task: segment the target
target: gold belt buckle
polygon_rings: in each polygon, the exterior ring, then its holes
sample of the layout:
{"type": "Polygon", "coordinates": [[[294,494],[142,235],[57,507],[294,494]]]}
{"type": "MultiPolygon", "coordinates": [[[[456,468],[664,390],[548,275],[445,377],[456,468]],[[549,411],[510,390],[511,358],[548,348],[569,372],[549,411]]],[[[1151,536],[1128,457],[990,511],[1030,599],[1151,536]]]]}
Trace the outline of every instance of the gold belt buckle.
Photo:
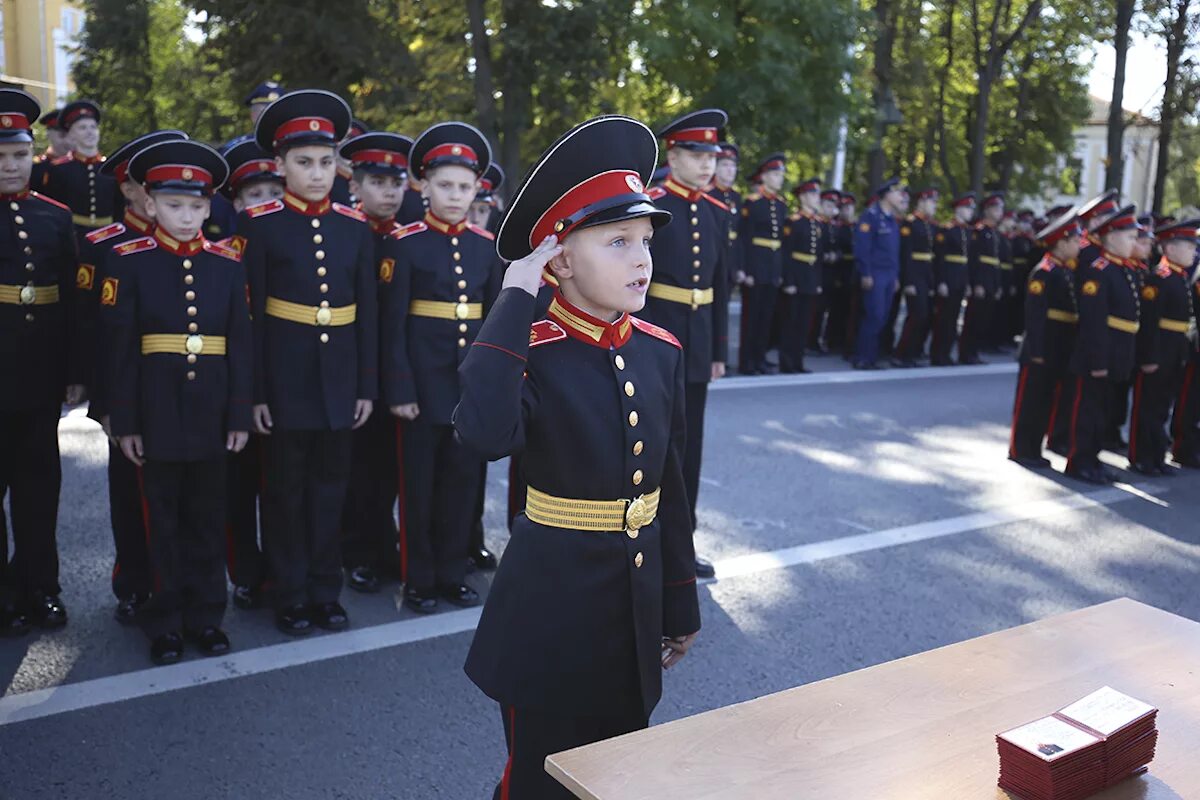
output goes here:
{"type": "Polygon", "coordinates": [[[37,295],[35,287],[31,286],[25,286],[21,288],[19,295],[19,303],[22,305],[31,305],[35,303],[37,295]]]}
{"type": "Polygon", "coordinates": [[[639,495],[638,497],[630,501],[626,511],[625,519],[627,532],[631,535],[636,535],[640,528],[648,524],[651,520],[651,515],[649,507],[644,495],[639,495]]]}
{"type": "Polygon", "coordinates": [[[455,318],[459,320],[466,320],[470,312],[468,303],[459,303],[455,305],[455,318]]]}
{"type": "Polygon", "coordinates": [[[692,289],[692,302],[691,300],[692,310],[698,310],[699,306],[702,304],[703,290],[697,289],[692,289]]]}
{"type": "Polygon", "coordinates": [[[185,345],[186,353],[194,355],[198,355],[202,353],[204,349],[203,336],[194,334],[186,337],[185,345]]]}
{"type": "Polygon", "coordinates": [[[317,325],[324,326],[328,326],[332,321],[333,316],[330,308],[326,307],[321,307],[317,309],[315,318],[317,325]]]}

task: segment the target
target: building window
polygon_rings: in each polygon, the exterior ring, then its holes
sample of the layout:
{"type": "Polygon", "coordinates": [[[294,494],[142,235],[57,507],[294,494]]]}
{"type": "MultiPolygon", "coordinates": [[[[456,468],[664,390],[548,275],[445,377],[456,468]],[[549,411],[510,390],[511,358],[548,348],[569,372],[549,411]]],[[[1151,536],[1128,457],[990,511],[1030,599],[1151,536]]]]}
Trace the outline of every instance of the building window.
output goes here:
{"type": "Polygon", "coordinates": [[[1064,166],[1060,175],[1060,182],[1059,189],[1061,194],[1072,197],[1083,196],[1085,188],[1083,184],[1084,174],[1083,161],[1077,155],[1073,154],[1066,158],[1064,166]]]}

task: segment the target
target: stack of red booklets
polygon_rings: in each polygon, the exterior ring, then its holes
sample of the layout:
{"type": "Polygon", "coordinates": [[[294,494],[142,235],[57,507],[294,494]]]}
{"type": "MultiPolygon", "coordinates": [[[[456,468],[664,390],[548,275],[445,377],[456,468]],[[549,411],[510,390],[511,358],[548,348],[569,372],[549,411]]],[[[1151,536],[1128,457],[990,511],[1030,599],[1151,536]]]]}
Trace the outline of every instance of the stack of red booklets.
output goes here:
{"type": "Polygon", "coordinates": [[[1081,800],[1146,769],[1146,765],[1153,759],[1157,740],[1156,719],[1157,709],[1107,686],[1055,713],[998,735],[997,740],[1000,757],[1000,787],[1028,800],[1081,800]]]}

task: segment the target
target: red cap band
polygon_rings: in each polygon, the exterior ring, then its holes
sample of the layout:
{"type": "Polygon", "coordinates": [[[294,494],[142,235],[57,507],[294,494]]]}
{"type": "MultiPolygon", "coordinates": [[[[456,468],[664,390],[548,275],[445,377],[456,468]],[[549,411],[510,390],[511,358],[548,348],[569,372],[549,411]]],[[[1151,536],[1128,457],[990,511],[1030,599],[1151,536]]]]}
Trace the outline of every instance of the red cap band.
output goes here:
{"type": "Polygon", "coordinates": [[[718,138],[718,131],[714,128],[695,128],[691,129],[685,129],[673,132],[666,137],[666,142],[669,148],[679,142],[716,143],[718,138]]]}
{"type": "Polygon", "coordinates": [[[718,155],[720,159],[731,159],[738,160],[738,152],[731,148],[723,148],[718,155]]]}
{"type": "Polygon", "coordinates": [[[210,187],[213,181],[212,174],[202,168],[195,166],[172,164],[170,165],[159,165],[151,168],[146,172],[145,183],[159,183],[173,180],[202,183],[210,187]]]}
{"type": "Polygon", "coordinates": [[[1112,213],[1117,210],[1116,202],[1112,200],[1107,200],[1094,208],[1080,215],[1080,219],[1085,221],[1104,214],[1112,213]]]}
{"type": "Polygon", "coordinates": [[[560,240],[583,220],[579,220],[573,224],[560,226],[559,222],[568,218],[580,210],[609,198],[623,195],[644,193],[644,185],[638,173],[628,170],[613,170],[596,175],[582,182],[566,192],[545,211],[532,228],[529,241],[531,247],[536,247],[549,235],[557,235],[560,240]]]}
{"type": "Polygon", "coordinates": [[[1112,231],[1137,227],[1137,218],[1132,214],[1125,214],[1112,217],[1101,224],[1095,232],[1101,236],[1112,231]]]}
{"type": "Polygon", "coordinates": [[[968,206],[975,205],[976,201],[974,197],[962,197],[955,201],[954,205],[956,208],[968,206]]]}
{"type": "Polygon", "coordinates": [[[277,143],[292,135],[302,133],[322,133],[327,135],[331,138],[335,138],[335,132],[333,122],[329,119],[318,117],[297,117],[279,126],[274,133],[272,142],[277,143]]]}
{"type": "Polygon", "coordinates": [[[365,149],[352,154],[350,159],[353,164],[369,163],[402,168],[407,168],[409,159],[401,152],[379,149],[365,149]]]}
{"type": "Polygon", "coordinates": [[[129,161],[127,160],[117,165],[114,169],[114,176],[119,185],[128,179],[128,171],[129,161]]]}
{"type": "Polygon", "coordinates": [[[817,181],[805,181],[797,186],[795,190],[796,193],[803,193],[813,191],[819,191],[821,183],[817,181]]]}
{"type": "Polygon", "coordinates": [[[0,130],[27,129],[31,129],[31,124],[27,117],[19,113],[5,112],[0,114],[0,130]]]}
{"type": "Polygon", "coordinates": [[[480,180],[480,193],[489,193],[493,191],[494,187],[493,183],[489,180],[485,178],[480,180]]]}
{"type": "Polygon", "coordinates": [[[1082,232],[1082,228],[1076,223],[1072,223],[1056,230],[1045,236],[1043,240],[1048,247],[1061,240],[1071,237],[1078,237],[1082,232]]]}
{"type": "Polygon", "coordinates": [[[985,208],[995,205],[999,204],[1003,204],[1004,200],[1003,196],[995,195],[991,195],[985,199],[984,204],[985,208]]]}
{"type": "Polygon", "coordinates": [[[92,109],[84,106],[72,110],[70,113],[65,115],[61,121],[65,126],[69,127],[71,123],[81,118],[88,117],[94,118],[96,116],[92,109]]]}
{"type": "Polygon", "coordinates": [[[785,164],[782,160],[773,160],[763,164],[760,168],[758,174],[771,170],[784,168],[785,164]]]}
{"type": "Polygon", "coordinates": [[[474,149],[464,144],[448,143],[431,148],[425,155],[423,159],[423,164],[427,165],[438,159],[445,158],[457,158],[467,160],[477,165],[479,160],[474,149]]]}
{"type": "Polygon", "coordinates": [[[930,188],[921,191],[917,194],[918,199],[923,199],[931,197],[935,197],[939,196],[939,190],[930,188]]]}
{"type": "Polygon", "coordinates": [[[1194,239],[1200,234],[1200,230],[1195,228],[1183,227],[1175,227],[1158,233],[1157,237],[1160,242],[1165,242],[1175,238],[1194,239]]]}
{"type": "Polygon", "coordinates": [[[230,185],[235,186],[248,178],[265,173],[276,173],[276,166],[274,160],[262,159],[257,159],[246,162],[234,170],[230,178],[230,185]]]}

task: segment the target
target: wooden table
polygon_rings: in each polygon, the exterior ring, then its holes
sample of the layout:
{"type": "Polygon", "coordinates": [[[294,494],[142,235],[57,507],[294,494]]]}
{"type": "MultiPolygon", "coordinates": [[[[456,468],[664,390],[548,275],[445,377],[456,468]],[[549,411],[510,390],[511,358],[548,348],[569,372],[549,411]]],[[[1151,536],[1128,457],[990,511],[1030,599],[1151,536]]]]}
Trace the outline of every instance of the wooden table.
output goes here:
{"type": "Polygon", "coordinates": [[[1011,797],[997,787],[998,763],[995,734],[1053,712],[1105,684],[1158,707],[1159,743],[1150,772],[1095,796],[1104,800],[1200,798],[1200,624],[1125,598],[880,665],[551,756],[546,771],[584,800],[646,800],[732,798],[751,800],[959,800],[1011,797]]]}

